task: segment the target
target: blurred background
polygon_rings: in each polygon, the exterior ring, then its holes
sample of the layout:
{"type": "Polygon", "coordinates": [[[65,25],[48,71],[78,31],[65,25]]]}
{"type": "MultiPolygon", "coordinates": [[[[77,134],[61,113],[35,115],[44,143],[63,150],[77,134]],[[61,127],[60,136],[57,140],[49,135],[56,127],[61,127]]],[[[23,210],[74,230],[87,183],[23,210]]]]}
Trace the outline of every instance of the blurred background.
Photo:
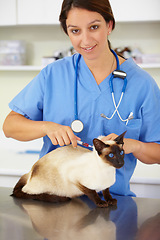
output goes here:
{"type": "MultiPolygon", "coordinates": [[[[23,173],[27,172],[38,158],[38,153],[42,144],[42,139],[33,142],[23,143],[10,139],[6,139],[2,132],[2,125],[5,118],[9,111],[8,104],[15,95],[27,84],[34,78],[45,65],[62,57],[73,54],[74,51],[68,38],[63,32],[58,21],[62,0],[0,0],[0,186],[12,187],[23,173]]],[[[129,0],[110,0],[113,11],[116,21],[116,26],[110,37],[112,48],[127,58],[132,56],[139,66],[146,70],[156,81],[160,88],[160,0],[129,0]]],[[[160,167],[158,164],[149,166],[139,162],[131,181],[131,188],[138,196],[160,198],[160,167]]]]}

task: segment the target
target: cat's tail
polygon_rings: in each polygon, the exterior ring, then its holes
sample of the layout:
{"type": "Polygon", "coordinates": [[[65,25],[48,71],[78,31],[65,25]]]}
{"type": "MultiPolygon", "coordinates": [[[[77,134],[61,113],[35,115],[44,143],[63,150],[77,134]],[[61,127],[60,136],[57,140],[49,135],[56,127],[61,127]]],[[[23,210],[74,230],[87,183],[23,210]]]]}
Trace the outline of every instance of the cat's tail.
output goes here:
{"type": "Polygon", "coordinates": [[[56,203],[61,202],[65,202],[71,200],[69,197],[62,196],[58,196],[53,194],[46,193],[34,194],[29,194],[22,191],[22,189],[25,185],[27,182],[29,174],[26,174],[22,176],[15,186],[13,190],[13,192],[11,196],[18,198],[25,199],[30,199],[42,201],[56,203]]]}
{"type": "Polygon", "coordinates": [[[30,174],[26,174],[22,176],[15,186],[13,190],[13,193],[10,195],[17,198],[27,199],[30,199],[31,198],[30,195],[23,192],[22,189],[27,182],[28,176],[30,174]]]}

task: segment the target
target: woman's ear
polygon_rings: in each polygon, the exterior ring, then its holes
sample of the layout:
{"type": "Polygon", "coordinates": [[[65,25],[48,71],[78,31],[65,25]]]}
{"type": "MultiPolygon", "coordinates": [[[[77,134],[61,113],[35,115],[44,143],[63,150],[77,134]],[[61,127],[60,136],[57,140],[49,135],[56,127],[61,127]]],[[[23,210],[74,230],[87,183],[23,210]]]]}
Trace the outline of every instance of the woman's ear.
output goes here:
{"type": "Polygon", "coordinates": [[[112,31],[113,25],[113,21],[111,19],[108,23],[108,35],[110,35],[112,31]]]}

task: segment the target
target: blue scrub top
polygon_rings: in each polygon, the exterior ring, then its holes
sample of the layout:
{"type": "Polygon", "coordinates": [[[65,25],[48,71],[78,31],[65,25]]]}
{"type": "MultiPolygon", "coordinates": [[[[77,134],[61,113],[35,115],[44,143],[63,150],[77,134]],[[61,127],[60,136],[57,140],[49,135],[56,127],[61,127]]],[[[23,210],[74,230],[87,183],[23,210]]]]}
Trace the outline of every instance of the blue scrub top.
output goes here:
{"type": "MultiPolygon", "coordinates": [[[[132,59],[129,59],[120,65],[120,70],[127,72],[128,81],[125,93],[121,103],[119,107],[119,111],[123,119],[127,118],[132,111],[134,119],[129,121],[127,125],[121,121],[116,113],[112,119],[108,120],[100,116],[102,112],[109,118],[115,110],[109,86],[110,75],[98,86],[91,72],[84,61],[82,56],[78,66],[78,117],[84,124],[84,128],[82,132],[77,134],[83,141],[93,145],[92,140],[100,135],[106,135],[113,133],[120,134],[127,130],[125,137],[147,142],[155,142],[160,143],[160,91],[156,83],[149,74],[136,65],[132,59]]],[[[70,126],[74,118],[74,84],[75,66],[78,53],[71,57],[67,57],[50,64],[41,71],[15,98],[10,102],[9,106],[12,110],[25,116],[26,118],[37,121],[52,121],[64,125],[70,126]]],[[[135,195],[130,191],[129,182],[134,171],[137,161],[133,154],[126,154],[124,167],[117,170],[116,178],[116,182],[110,189],[111,193],[122,195],[135,195]]],[[[123,80],[115,77],[113,81],[116,105],[118,103],[121,93],[123,85],[123,80]]],[[[48,136],[45,135],[43,147],[40,154],[40,157],[60,146],[53,146],[48,136]]]]}

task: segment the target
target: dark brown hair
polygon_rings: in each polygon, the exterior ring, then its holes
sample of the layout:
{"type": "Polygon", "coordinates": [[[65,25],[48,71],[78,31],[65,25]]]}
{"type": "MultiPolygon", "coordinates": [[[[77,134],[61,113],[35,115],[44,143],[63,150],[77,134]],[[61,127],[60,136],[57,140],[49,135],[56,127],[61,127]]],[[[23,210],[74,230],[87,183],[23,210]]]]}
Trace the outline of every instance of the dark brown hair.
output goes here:
{"type": "Polygon", "coordinates": [[[60,12],[59,20],[64,31],[68,36],[67,30],[66,21],[68,14],[68,13],[73,7],[78,8],[85,9],[89,11],[97,12],[102,15],[106,22],[107,23],[110,21],[114,22],[113,23],[112,30],[114,29],[115,25],[115,20],[112,11],[109,1],[110,0],[64,0],[62,4],[61,13],[60,12]]]}

